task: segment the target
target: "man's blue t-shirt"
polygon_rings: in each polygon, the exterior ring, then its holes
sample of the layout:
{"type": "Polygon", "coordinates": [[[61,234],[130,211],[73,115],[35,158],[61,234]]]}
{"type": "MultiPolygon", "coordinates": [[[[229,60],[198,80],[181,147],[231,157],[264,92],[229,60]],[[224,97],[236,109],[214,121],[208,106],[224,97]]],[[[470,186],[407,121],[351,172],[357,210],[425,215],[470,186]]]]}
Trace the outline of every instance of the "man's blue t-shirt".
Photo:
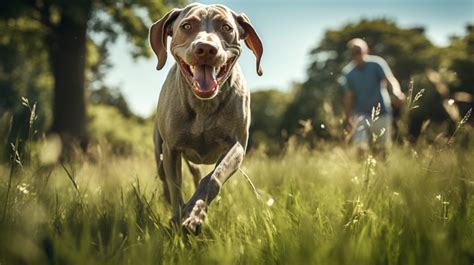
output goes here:
{"type": "Polygon", "coordinates": [[[365,64],[361,67],[357,66],[352,62],[345,66],[343,70],[343,82],[346,89],[353,91],[355,98],[355,104],[354,108],[355,114],[371,115],[372,109],[380,103],[381,110],[380,114],[391,113],[391,104],[389,95],[384,80],[386,77],[392,75],[391,71],[385,60],[380,57],[371,55],[367,55],[365,59],[365,64]]]}

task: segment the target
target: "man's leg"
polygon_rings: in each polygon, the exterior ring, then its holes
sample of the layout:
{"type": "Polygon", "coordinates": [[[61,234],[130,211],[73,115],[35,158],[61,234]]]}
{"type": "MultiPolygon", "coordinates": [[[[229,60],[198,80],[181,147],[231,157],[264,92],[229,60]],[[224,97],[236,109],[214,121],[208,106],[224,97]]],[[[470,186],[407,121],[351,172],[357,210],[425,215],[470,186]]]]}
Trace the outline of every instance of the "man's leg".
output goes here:
{"type": "Polygon", "coordinates": [[[369,148],[369,130],[367,122],[368,116],[362,115],[356,115],[355,118],[355,126],[354,139],[354,143],[357,149],[357,155],[358,159],[363,159],[369,148]]]}

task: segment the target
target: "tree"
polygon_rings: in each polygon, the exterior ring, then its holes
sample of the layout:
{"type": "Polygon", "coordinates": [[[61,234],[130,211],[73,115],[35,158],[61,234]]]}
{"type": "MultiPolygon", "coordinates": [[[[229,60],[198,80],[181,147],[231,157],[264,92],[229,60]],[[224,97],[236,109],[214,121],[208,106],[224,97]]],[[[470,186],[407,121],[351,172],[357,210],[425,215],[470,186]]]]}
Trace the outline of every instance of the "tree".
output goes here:
{"type": "Polygon", "coordinates": [[[250,130],[249,146],[252,148],[257,147],[262,144],[267,145],[266,147],[269,152],[277,152],[282,147],[277,143],[281,143],[282,133],[280,130],[280,125],[284,114],[288,105],[292,100],[292,95],[289,93],[283,92],[276,89],[269,89],[252,92],[251,99],[251,107],[252,115],[250,130]]]}
{"type": "MultiPolygon", "coordinates": [[[[309,67],[307,79],[296,93],[295,98],[286,111],[282,127],[286,129],[291,133],[295,132],[298,127],[298,119],[310,119],[314,125],[316,135],[324,137],[336,137],[330,132],[336,130],[327,125],[338,125],[342,114],[342,103],[343,89],[338,81],[343,67],[350,61],[350,55],[347,49],[346,43],[353,38],[358,37],[363,38],[368,44],[372,54],[381,56],[387,61],[403,88],[407,87],[412,75],[423,73],[426,68],[437,66],[439,61],[434,45],[427,39],[422,28],[412,28],[404,29],[397,27],[394,22],[382,19],[364,20],[354,24],[348,24],[336,30],[328,30],[318,45],[310,53],[312,62],[309,67]]],[[[339,126],[339,137],[342,136],[342,126],[339,126]]]]}
{"type": "Polygon", "coordinates": [[[35,33],[35,38],[25,37],[24,41],[28,44],[35,45],[42,45],[47,54],[49,69],[53,78],[53,120],[51,129],[60,135],[66,145],[73,142],[78,142],[84,150],[88,143],[86,119],[85,85],[87,62],[87,43],[94,40],[104,45],[114,42],[120,34],[126,37],[133,46],[131,53],[133,57],[150,56],[147,39],[148,25],[161,16],[171,5],[183,1],[138,1],[134,2],[123,0],[118,1],[102,0],[79,0],[75,1],[59,0],[21,0],[19,1],[2,1],[0,8],[0,19],[10,25],[14,25],[15,34],[25,35],[24,33],[32,30],[31,25],[34,25],[35,33]],[[93,33],[96,38],[90,38],[93,33]]]}
{"type": "Polygon", "coordinates": [[[453,37],[450,45],[445,49],[447,58],[446,63],[447,67],[455,74],[455,80],[451,85],[453,97],[461,106],[461,114],[466,113],[469,108],[474,108],[474,76],[472,72],[474,68],[474,25],[468,25],[466,28],[466,35],[463,37],[453,37]]]}
{"type": "Polygon", "coordinates": [[[90,99],[91,103],[95,104],[99,104],[111,106],[115,107],[123,116],[128,118],[134,115],[129,108],[128,104],[122,94],[118,89],[114,88],[110,88],[103,86],[90,92],[90,99]]]}

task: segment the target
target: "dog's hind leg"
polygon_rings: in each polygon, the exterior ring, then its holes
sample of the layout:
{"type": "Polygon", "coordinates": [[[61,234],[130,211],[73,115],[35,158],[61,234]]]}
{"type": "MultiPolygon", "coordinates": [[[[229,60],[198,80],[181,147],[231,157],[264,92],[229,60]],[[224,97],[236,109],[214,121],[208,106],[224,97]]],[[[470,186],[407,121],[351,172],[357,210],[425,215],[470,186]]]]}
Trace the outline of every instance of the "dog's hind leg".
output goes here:
{"type": "Polygon", "coordinates": [[[195,185],[196,189],[197,188],[200,180],[202,176],[202,173],[198,165],[195,164],[191,162],[186,159],[185,160],[187,165],[193,177],[193,181],[195,185]]]}
{"type": "Polygon", "coordinates": [[[195,234],[199,233],[200,227],[204,220],[206,208],[217,195],[220,190],[222,185],[237,171],[241,164],[245,153],[243,146],[237,141],[217,164],[213,171],[200,181],[196,191],[188,202],[184,205],[183,212],[184,221],[182,225],[195,234]]]}

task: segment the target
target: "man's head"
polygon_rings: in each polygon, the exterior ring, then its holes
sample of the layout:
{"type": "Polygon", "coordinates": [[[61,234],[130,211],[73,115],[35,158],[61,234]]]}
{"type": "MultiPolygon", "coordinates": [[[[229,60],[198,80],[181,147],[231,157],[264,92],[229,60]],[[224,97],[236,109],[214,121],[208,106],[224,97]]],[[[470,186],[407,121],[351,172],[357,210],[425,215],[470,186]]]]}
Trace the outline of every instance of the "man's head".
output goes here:
{"type": "Polygon", "coordinates": [[[365,61],[364,60],[365,55],[367,55],[369,50],[368,47],[367,43],[362,39],[358,38],[354,38],[347,43],[347,45],[351,53],[352,60],[358,65],[363,65],[365,61]]]}

